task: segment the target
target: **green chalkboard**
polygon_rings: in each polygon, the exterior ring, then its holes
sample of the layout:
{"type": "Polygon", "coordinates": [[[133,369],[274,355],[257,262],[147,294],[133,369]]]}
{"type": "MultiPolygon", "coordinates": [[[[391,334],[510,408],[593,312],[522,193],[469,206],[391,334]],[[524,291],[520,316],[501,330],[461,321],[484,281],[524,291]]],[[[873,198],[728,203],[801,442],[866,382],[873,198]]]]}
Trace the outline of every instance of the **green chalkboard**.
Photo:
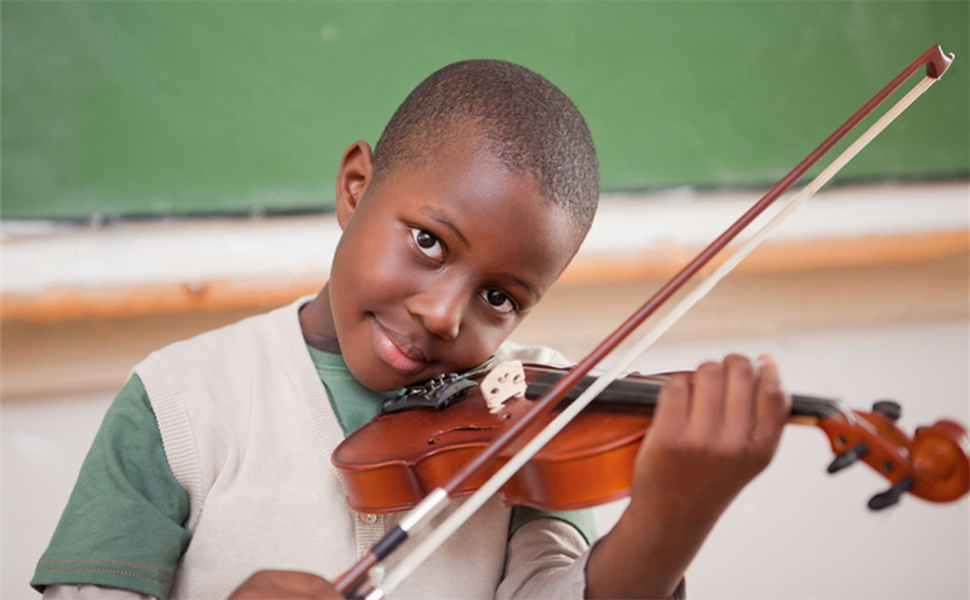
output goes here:
{"type": "Polygon", "coordinates": [[[450,61],[478,57],[503,58],[529,66],[561,86],[586,115],[601,155],[603,190],[644,190],[689,185],[701,187],[763,186],[778,178],[905,66],[935,42],[958,56],[948,75],[843,173],[843,180],[966,177],[970,168],[970,49],[967,1],[649,2],[416,2],[212,1],[149,2],[4,0],[1,4],[2,100],[0,215],[4,218],[74,218],[315,210],[331,207],[336,167],[344,148],[358,138],[374,143],[396,106],[422,78],[450,61]]]}

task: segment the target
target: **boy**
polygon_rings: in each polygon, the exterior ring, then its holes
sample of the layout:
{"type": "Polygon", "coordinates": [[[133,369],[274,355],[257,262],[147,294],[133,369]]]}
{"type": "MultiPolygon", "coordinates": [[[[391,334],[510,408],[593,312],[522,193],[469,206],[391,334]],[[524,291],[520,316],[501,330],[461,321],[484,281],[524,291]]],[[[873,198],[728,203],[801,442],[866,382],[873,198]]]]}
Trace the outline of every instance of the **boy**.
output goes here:
{"type": "MultiPolygon", "coordinates": [[[[141,363],[105,419],[65,513],[32,583],[47,596],[196,597],[333,597],[332,588],[313,572],[334,579],[400,517],[354,514],[346,507],[340,481],[329,465],[329,455],[341,438],[377,413],[385,394],[444,372],[459,372],[516,349],[500,346],[566,267],[590,227],[598,194],[598,168],[591,138],[579,111],[554,85],[528,70],[500,61],[470,61],[443,68],[416,88],[393,117],[374,151],[363,141],[345,151],[337,179],[337,218],[344,232],[335,255],[330,281],[316,297],[167,348],[141,363]]],[[[669,597],[677,592],[686,567],[720,514],[745,484],[770,461],[788,411],[775,368],[767,358],[760,369],[734,355],[720,364],[704,364],[692,378],[674,377],[667,386],[637,462],[631,503],[615,528],[589,550],[581,519],[524,511],[512,516],[495,498],[396,592],[395,597],[669,597]]],[[[555,360],[549,351],[517,351],[536,360],[555,360]]]]}

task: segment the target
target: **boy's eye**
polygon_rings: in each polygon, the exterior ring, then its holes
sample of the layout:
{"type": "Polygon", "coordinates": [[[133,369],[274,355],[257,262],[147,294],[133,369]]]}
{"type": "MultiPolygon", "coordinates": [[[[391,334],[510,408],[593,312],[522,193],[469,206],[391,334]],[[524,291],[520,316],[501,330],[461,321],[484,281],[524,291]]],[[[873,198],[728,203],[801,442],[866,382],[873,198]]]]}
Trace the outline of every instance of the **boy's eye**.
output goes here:
{"type": "Polygon", "coordinates": [[[426,230],[415,227],[410,228],[411,235],[415,243],[421,252],[433,259],[440,262],[443,258],[443,249],[439,240],[432,234],[426,230]]]}
{"type": "Polygon", "coordinates": [[[516,309],[512,300],[505,293],[492,289],[482,291],[482,296],[487,303],[493,308],[499,312],[504,313],[509,313],[516,309]]]}

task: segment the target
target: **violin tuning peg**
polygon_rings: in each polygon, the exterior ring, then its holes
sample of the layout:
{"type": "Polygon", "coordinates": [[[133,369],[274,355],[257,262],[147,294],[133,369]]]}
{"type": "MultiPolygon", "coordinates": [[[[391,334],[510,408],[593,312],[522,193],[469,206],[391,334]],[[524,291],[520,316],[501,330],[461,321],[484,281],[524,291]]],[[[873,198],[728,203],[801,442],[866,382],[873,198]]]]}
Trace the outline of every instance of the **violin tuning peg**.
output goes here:
{"type": "Polygon", "coordinates": [[[868,446],[865,442],[861,442],[844,453],[838,454],[826,470],[831,474],[841,470],[853,464],[868,453],[868,446]]]}
{"type": "Polygon", "coordinates": [[[910,477],[905,477],[884,492],[877,494],[870,499],[867,506],[872,510],[881,510],[897,503],[904,492],[911,488],[914,482],[910,477]]]}
{"type": "Polygon", "coordinates": [[[881,400],[874,403],[872,408],[872,412],[879,414],[894,422],[900,418],[902,408],[900,404],[891,400],[881,400]]]}

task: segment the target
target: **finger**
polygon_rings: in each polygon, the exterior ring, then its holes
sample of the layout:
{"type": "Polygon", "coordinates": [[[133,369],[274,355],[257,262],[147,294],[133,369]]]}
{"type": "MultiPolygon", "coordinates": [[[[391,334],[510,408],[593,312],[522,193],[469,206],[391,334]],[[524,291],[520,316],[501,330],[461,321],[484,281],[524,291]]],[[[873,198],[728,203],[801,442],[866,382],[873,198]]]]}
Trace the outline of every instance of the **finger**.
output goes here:
{"type": "Polygon", "coordinates": [[[324,579],[313,574],[305,572],[288,571],[281,573],[277,580],[281,588],[287,591],[302,595],[308,598],[316,598],[323,597],[330,593],[335,591],[330,583],[324,579]]]}
{"type": "Polygon", "coordinates": [[[758,380],[757,401],[757,415],[756,428],[753,437],[771,453],[775,450],[791,411],[790,399],[783,389],[778,368],[774,359],[769,355],[763,355],[759,358],[760,368],[758,380]]]}
{"type": "Polygon", "coordinates": [[[277,598],[284,598],[289,600],[308,599],[341,599],[342,597],[326,580],[310,573],[293,571],[263,570],[254,574],[230,595],[230,600],[267,600],[277,598]]]}
{"type": "Polygon", "coordinates": [[[691,406],[691,394],[690,373],[675,373],[670,376],[660,392],[654,414],[651,430],[680,431],[685,427],[690,415],[691,406]]]}
{"type": "Polygon", "coordinates": [[[694,374],[694,387],[692,395],[690,419],[688,427],[702,439],[708,439],[715,434],[722,425],[724,416],[724,368],[720,363],[708,362],[701,365],[694,374]]]}
{"type": "Polygon", "coordinates": [[[755,426],[757,415],[757,401],[755,397],[756,377],[755,368],[749,359],[741,355],[733,354],[725,358],[725,420],[731,431],[741,443],[747,443],[751,436],[755,426]]]}

